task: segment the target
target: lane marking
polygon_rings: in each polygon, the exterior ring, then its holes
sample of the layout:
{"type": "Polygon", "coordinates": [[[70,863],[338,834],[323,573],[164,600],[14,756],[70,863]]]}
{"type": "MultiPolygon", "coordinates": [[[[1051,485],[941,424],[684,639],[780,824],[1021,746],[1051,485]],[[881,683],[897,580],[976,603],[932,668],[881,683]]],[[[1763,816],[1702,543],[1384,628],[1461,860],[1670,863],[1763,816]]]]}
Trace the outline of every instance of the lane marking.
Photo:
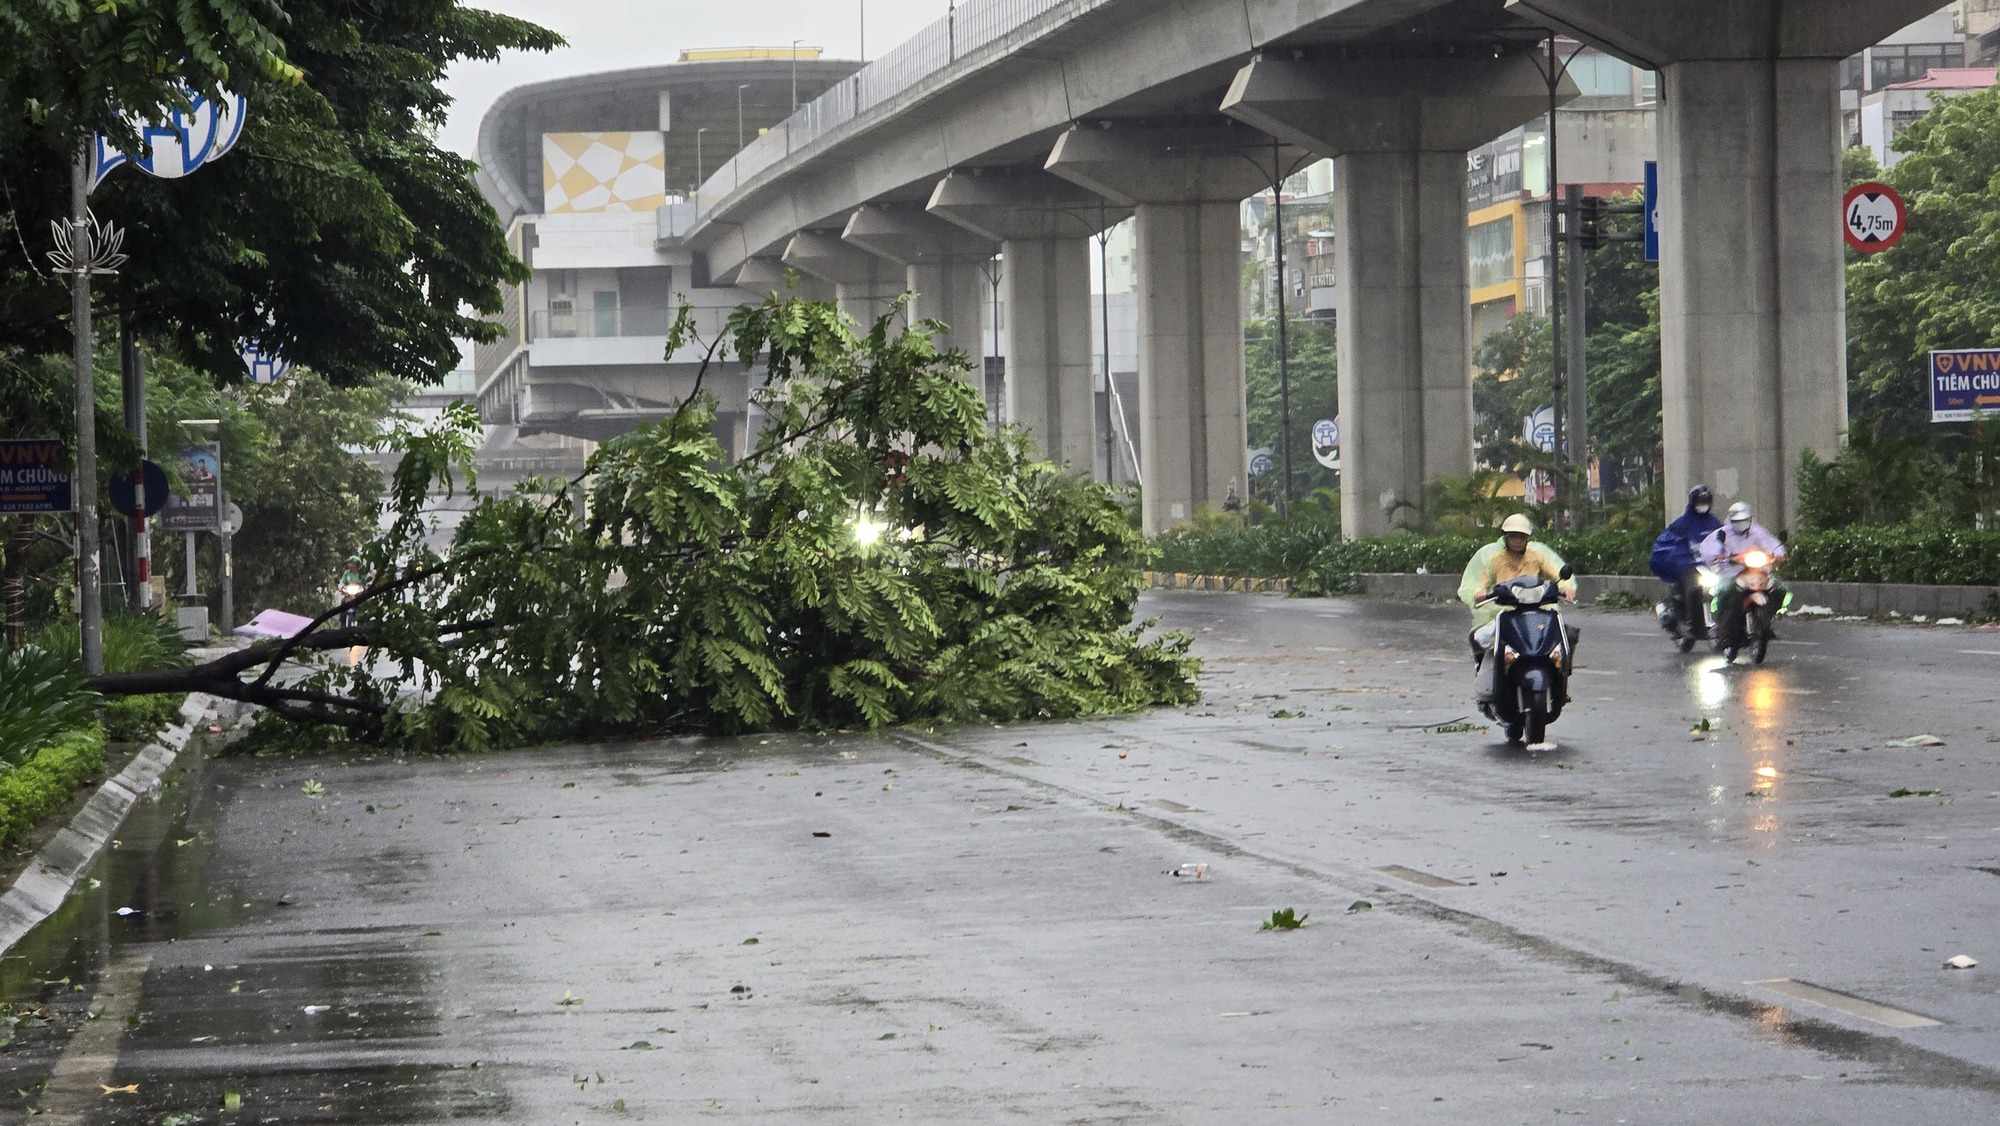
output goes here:
{"type": "Polygon", "coordinates": [[[2000,650],[1971,650],[1959,650],[1958,652],[1962,654],[1973,655],[1979,655],[2000,656],[2000,650]]]}
{"type": "Polygon", "coordinates": [[[1747,985],[1758,986],[1795,999],[1895,1028],[1904,1029],[1941,1026],[1944,1022],[1839,991],[1787,978],[1752,980],[1747,985]]]}
{"type": "Polygon", "coordinates": [[[1389,865],[1376,868],[1377,871],[1418,886],[1435,889],[1450,888],[1464,888],[1466,884],[1400,865],[1389,865]]]}
{"type": "Polygon", "coordinates": [[[98,1003],[96,1020],[87,1021],[72,1035],[48,1078],[37,1112],[37,1121],[56,1126],[84,1126],[104,1104],[107,1096],[102,1090],[114,1077],[120,1057],[119,1044],[127,1028],[127,1021],[139,1010],[144,978],[154,957],[152,946],[139,946],[122,951],[113,959],[92,999],[98,1003]]]}
{"type": "Polygon", "coordinates": [[[1149,805],[1175,813],[1184,813],[1201,812],[1197,808],[1167,799],[1152,799],[1147,802],[1149,805]]]}

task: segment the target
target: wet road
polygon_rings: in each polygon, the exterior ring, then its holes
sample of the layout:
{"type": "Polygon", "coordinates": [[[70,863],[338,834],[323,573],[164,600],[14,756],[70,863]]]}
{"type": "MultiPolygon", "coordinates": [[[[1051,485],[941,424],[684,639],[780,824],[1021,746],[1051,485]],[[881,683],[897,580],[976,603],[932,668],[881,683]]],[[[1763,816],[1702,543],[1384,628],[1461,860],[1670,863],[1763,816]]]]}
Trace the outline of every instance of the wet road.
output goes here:
{"type": "Polygon", "coordinates": [[[127,828],[94,888],[0,964],[0,984],[20,1018],[0,1059],[0,1120],[105,1124],[224,1122],[1242,1122],[1538,1122],[1575,1114],[1600,1122],[1953,1123],[2000,1120],[2000,764],[2000,633],[1794,621],[1761,670],[1673,653],[1642,614],[1588,614],[1573,707],[1538,756],[1447,725],[1469,713],[1461,611],[1413,604],[1174,593],[1148,599],[1165,624],[1194,631],[1209,668],[1202,707],[1111,720],[939,733],[667,743],[512,753],[472,761],[210,762],[127,828]],[[1311,914],[1302,931],[1260,934],[1259,922],[1284,906],[1311,914]],[[1885,747],[1917,732],[1940,737],[1940,747],[1885,747]],[[1166,874],[1184,862],[1210,865],[1201,881],[1166,874]],[[1958,952],[1984,963],[1963,973],[1940,965],[1958,952]]]}

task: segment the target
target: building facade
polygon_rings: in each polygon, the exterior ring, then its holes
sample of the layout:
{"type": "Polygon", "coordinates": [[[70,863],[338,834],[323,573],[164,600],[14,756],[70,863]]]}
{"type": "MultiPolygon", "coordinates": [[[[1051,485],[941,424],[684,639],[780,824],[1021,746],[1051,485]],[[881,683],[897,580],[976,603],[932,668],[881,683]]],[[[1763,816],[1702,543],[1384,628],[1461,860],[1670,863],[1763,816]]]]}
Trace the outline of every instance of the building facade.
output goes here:
{"type": "Polygon", "coordinates": [[[674,236],[680,210],[699,184],[749,142],[859,67],[856,62],[821,59],[815,47],[688,51],[677,64],[569,78],[517,88],[501,97],[482,120],[479,136],[479,187],[506,223],[509,246],[534,271],[530,281],[505,291],[504,337],[475,351],[475,395],[483,420],[523,440],[547,433],[597,443],[664,417],[697,391],[717,397],[719,437],[733,456],[743,453],[755,428],[742,364],[704,364],[732,309],[763,294],[710,281],[674,236]],[[694,337],[669,353],[669,331],[684,303],[693,307],[694,337]]]}

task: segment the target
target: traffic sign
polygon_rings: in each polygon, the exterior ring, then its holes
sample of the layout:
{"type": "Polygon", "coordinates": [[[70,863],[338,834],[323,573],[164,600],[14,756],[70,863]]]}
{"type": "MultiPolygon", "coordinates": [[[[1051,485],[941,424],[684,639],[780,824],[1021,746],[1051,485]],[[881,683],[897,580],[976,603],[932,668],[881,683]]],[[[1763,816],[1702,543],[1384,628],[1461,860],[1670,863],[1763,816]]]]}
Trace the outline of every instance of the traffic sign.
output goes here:
{"type": "MultiPolygon", "coordinates": [[[[156,464],[148,460],[142,462],[144,489],[145,509],[149,516],[158,514],[165,505],[169,492],[168,480],[163,470],[156,464]]],[[[137,492],[132,474],[120,472],[111,476],[107,483],[107,492],[113,509],[129,518],[135,515],[135,496],[137,492]]]]}
{"type": "Polygon", "coordinates": [[[1312,429],[1312,445],[1315,458],[1324,467],[1336,470],[1340,468],[1340,452],[1341,432],[1338,418],[1316,420],[1312,429]]]}
{"type": "Polygon", "coordinates": [[[1555,420],[1553,407],[1541,407],[1523,418],[1523,438],[1531,445],[1547,453],[1554,453],[1556,445],[1555,420]]]}
{"type": "Polygon", "coordinates": [[[1849,189],[1844,198],[1843,209],[1845,238],[1849,246],[1862,253],[1874,253],[1889,249],[1899,241],[1907,227],[1908,218],[1906,206],[1900,195],[1888,185],[1877,182],[1866,182],[1849,189]]]}

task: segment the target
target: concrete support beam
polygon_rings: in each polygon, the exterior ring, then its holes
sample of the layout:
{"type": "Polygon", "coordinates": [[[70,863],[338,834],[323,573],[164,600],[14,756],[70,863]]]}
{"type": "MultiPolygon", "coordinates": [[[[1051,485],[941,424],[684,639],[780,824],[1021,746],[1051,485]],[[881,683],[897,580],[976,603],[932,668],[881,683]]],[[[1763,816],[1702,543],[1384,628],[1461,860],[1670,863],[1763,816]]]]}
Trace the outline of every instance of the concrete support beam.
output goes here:
{"type": "Polygon", "coordinates": [[[788,267],[782,261],[772,258],[751,258],[735,270],[733,277],[715,280],[757,294],[793,295],[806,300],[831,301],[836,299],[835,287],[822,279],[788,267]]]}
{"type": "Polygon", "coordinates": [[[948,326],[939,347],[964,351],[976,367],[970,378],[983,389],[983,358],[988,350],[984,324],[992,301],[992,261],[1000,248],[996,242],[914,207],[870,206],[855,211],[843,234],[844,240],[905,269],[905,287],[917,295],[908,310],[912,319],[934,319],[948,326]]]}
{"type": "Polygon", "coordinates": [[[1095,465],[1101,440],[1096,419],[1094,388],[1101,373],[1093,372],[1091,269],[1088,244],[1080,238],[1011,240],[1003,244],[1002,288],[1008,313],[1005,331],[1007,341],[1006,418],[1027,428],[1050,460],[1081,469],[1095,465]]]}
{"type": "Polygon", "coordinates": [[[832,284],[841,310],[855,320],[864,333],[892,309],[895,300],[904,290],[907,280],[905,271],[876,255],[849,244],[835,235],[808,231],[795,235],[784,252],[783,263],[832,284]]]}
{"type": "Polygon", "coordinates": [[[1661,72],[1660,184],[1662,356],[1666,493],[1676,497],[1698,480],[1713,484],[1721,501],[1746,500],[1772,529],[1789,529],[1796,520],[1798,458],[1806,448],[1832,457],[1846,428],[1845,273],[1839,222],[1841,192],[1838,62],[1940,6],[1937,0],[1662,0],[1640,6],[1611,0],[1519,0],[1518,6],[1661,72]]]}
{"type": "Polygon", "coordinates": [[[1092,322],[1099,312],[1092,298],[1089,238],[1131,216],[1131,207],[1113,204],[1096,194],[1039,170],[1015,173],[953,173],[938,183],[927,211],[985,238],[1002,240],[1002,297],[1006,310],[1006,419],[1027,429],[1051,460],[1080,469],[1096,465],[1104,437],[1094,396],[1104,374],[1093,366],[1092,322]]]}
{"type": "MultiPolygon", "coordinates": [[[[1222,109],[1274,135],[1336,158],[1339,398],[1343,424],[1342,529],[1349,537],[1384,534],[1420,518],[1427,481],[1471,472],[1473,447],[1468,266],[1465,237],[1465,151],[1546,111],[1547,83],[1528,58],[1317,62],[1257,61],[1240,71],[1222,109]]],[[[1575,97],[1571,83],[1557,97],[1575,97]]]]}
{"type": "Polygon", "coordinates": [[[1233,486],[1241,495],[1248,487],[1242,296],[1241,201],[1307,159],[1307,154],[1244,126],[1181,128],[1077,128],[1061,137],[1046,166],[1050,172],[1135,209],[1139,331],[1140,460],[1144,530],[1151,535],[1191,519],[1200,505],[1219,508],[1233,486]]]}

